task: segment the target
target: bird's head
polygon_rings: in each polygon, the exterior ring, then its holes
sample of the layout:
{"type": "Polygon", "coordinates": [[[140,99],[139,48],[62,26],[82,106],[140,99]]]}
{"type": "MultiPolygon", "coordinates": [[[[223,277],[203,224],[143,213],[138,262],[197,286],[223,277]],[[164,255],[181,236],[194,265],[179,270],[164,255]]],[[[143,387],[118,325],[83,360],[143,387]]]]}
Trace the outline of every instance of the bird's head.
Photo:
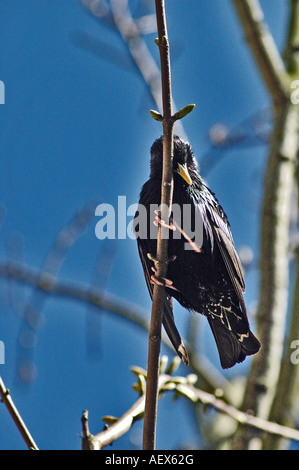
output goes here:
{"type": "MultiPolygon", "coordinates": [[[[174,135],[173,158],[173,168],[174,176],[178,173],[188,185],[192,185],[193,180],[199,170],[191,147],[189,143],[182,140],[178,136],[174,135]]],[[[163,155],[163,135],[153,143],[151,150],[151,171],[150,176],[162,179],[163,155]]]]}

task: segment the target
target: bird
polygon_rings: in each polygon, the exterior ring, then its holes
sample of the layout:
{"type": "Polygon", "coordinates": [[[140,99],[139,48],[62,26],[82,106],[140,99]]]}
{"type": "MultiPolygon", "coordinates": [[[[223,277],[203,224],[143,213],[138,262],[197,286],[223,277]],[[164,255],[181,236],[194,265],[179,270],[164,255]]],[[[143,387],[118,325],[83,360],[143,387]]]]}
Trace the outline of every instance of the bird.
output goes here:
{"type": "Polygon", "coordinates": [[[240,260],[235,247],[228,218],[215,195],[201,177],[192,147],[189,143],[174,134],[173,141],[172,168],[173,172],[173,193],[172,208],[179,208],[183,216],[178,218],[179,211],[172,210],[170,220],[162,221],[160,212],[163,157],[163,136],[154,141],[150,150],[150,177],[142,187],[137,210],[135,214],[133,225],[146,283],[152,298],[155,283],[165,286],[165,297],[162,321],[167,334],[177,353],[185,364],[189,365],[189,355],[175,324],[173,298],[188,311],[204,315],[207,319],[217,346],[221,367],[227,369],[244,361],[246,357],[255,354],[260,350],[261,344],[251,330],[248,318],[243,294],[245,290],[244,274],[240,260]],[[158,225],[163,225],[169,228],[167,278],[159,279],[156,274],[157,261],[156,257],[158,225]],[[187,207],[188,217],[183,217],[187,207]]]}

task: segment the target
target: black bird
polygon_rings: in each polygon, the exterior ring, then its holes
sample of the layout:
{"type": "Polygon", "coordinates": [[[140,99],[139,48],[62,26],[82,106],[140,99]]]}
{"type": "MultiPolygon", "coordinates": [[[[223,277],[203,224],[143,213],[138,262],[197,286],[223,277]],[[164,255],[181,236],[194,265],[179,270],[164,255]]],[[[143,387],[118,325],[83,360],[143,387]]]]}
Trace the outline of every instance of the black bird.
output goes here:
{"type": "Polygon", "coordinates": [[[206,316],[215,339],[219,354],[222,368],[229,368],[242,361],[249,355],[257,353],[261,344],[251,331],[248,320],[243,295],[245,287],[242,267],[235,248],[227,217],[215,196],[205,184],[198,171],[198,167],[190,144],[174,135],[173,174],[174,183],[173,198],[173,208],[178,207],[183,215],[177,221],[174,209],[171,221],[163,221],[157,208],[161,201],[161,189],[163,154],[163,136],[156,140],[151,148],[151,166],[150,177],[141,190],[138,210],[135,215],[134,228],[145,277],[151,297],[154,283],[163,283],[166,292],[163,324],[172,343],[184,363],[188,364],[188,355],[175,325],[173,313],[172,296],[176,299],[181,305],[191,311],[200,313],[206,316]],[[152,228],[161,223],[169,227],[168,253],[169,257],[167,279],[158,279],[155,275],[155,260],[157,241],[157,234],[152,228]],[[190,211],[184,216],[187,207],[190,211]]]}

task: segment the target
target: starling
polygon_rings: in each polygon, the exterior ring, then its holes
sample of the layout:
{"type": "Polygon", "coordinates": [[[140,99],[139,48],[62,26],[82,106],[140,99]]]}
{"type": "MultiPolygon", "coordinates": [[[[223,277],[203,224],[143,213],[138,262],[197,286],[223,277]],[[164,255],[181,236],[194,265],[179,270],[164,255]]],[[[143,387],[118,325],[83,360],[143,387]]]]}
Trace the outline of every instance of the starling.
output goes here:
{"type": "Polygon", "coordinates": [[[134,229],[146,281],[151,297],[155,282],[165,285],[165,299],[163,317],[163,325],[174,347],[184,363],[188,364],[188,355],[174,321],[172,297],[176,299],[181,305],[190,311],[202,314],[207,318],[216,342],[222,368],[229,368],[242,361],[249,355],[257,353],[260,348],[260,343],[250,329],[243,296],[245,287],[242,266],[235,248],[227,217],[218,201],[202,179],[190,144],[174,135],[173,160],[173,210],[169,221],[161,221],[161,214],[158,209],[161,202],[161,188],[163,157],[163,136],[156,140],[151,148],[151,162],[150,177],[141,190],[139,204],[134,221],[134,229]],[[160,279],[155,276],[155,259],[157,244],[158,224],[168,227],[168,255],[169,259],[166,279],[160,279]],[[178,221],[176,213],[181,214],[178,221]],[[180,211],[173,211],[176,206],[180,211]]]}

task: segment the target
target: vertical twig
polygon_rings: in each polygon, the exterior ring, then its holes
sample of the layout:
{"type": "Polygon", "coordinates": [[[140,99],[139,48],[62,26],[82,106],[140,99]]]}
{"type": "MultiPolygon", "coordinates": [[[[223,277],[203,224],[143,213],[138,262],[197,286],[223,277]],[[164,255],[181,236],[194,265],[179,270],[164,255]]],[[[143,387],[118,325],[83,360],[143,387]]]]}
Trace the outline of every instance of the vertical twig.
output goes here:
{"type": "MultiPolygon", "coordinates": [[[[161,193],[161,214],[162,220],[168,220],[170,215],[170,210],[172,202],[173,186],[172,163],[171,157],[173,153],[173,128],[171,90],[171,80],[169,46],[167,34],[164,0],[155,0],[158,32],[158,40],[160,55],[163,104],[163,167],[161,193]]],[[[158,383],[162,318],[165,292],[163,286],[154,285],[154,288],[149,339],[148,358],[147,381],[145,410],[144,421],[143,444],[144,449],[152,450],[155,448],[156,434],[157,400],[158,402],[158,383]]],[[[168,241],[165,233],[167,229],[160,226],[158,234],[157,249],[157,277],[166,277],[167,272],[168,250],[168,241]]]]}
{"type": "MultiPolygon", "coordinates": [[[[171,73],[170,64],[169,44],[167,34],[166,20],[164,0],[155,0],[158,35],[158,43],[160,55],[161,70],[163,112],[163,118],[157,111],[151,111],[152,117],[162,122],[163,126],[163,164],[161,188],[161,217],[165,222],[169,221],[171,211],[173,192],[173,176],[172,167],[173,145],[173,131],[174,123],[187,115],[194,109],[195,105],[191,104],[173,114],[172,113],[171,73]]],[[[162,316],[164,308],[165,293],[164,286],[154,285],[151,320],[149,337],[148,366],[144,424],[143,441],[143,448],[150,450],[155,449],[157,407],[158,395],[159,361],[160,355],[161,333],[162,316]]],[[[166,277],[167,273],[168,257],[168,229],[160,225],[158,235],[156,260],[157,258],[157,277],[166,277]]]]}
{"type": "MultiPolygon", "coordinates": [[[[160,82],[160,71],[145,42],[131,14],[128,3],[121,0],[110,0],[111,7],[114,23],[126,44],[127,44],[130,54],[146,84],[149,88],[151,94],[160,112],[162,113],[164,104],[160,82]]],[[[183,139],[187,139],[187,137],[181,121],[178,121],[176,125],[176,131],[183,139]]],[[[171,104],[174,111],[176,110],[176,106],[172,97],[171,99],[171,104]]]]}

